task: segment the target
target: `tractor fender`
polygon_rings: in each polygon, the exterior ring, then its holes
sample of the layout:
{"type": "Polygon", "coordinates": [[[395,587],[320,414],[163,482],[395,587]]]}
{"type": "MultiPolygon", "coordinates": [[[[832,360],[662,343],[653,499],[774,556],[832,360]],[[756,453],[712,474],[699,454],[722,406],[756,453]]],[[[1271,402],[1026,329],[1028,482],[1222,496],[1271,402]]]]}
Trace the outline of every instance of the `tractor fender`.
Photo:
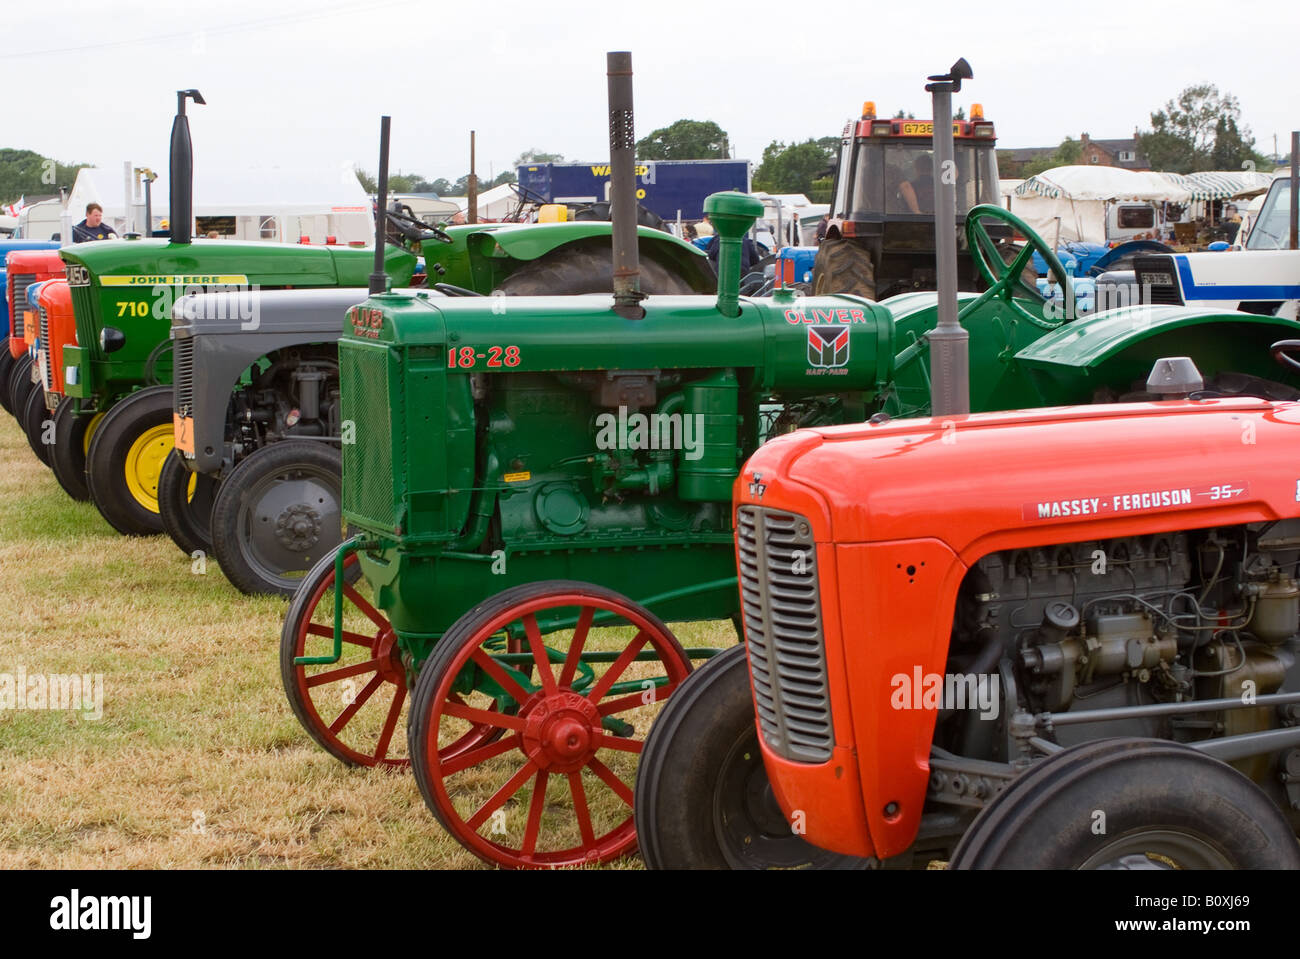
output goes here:
{"type": "MultiPolygon", "coordinates": [[[[538,224],[521,224],[470,235],[466,238],[476,290],[493,289],[520,264],[542,257],[562,247],[585,240],[612,236],[612,223],[600,221],[579,221],[570,223],[538,224]]],[[[705,252],[667,232],[644,226],[637,226],[639,253],[677,270],[698,292],[711,293],[717,288],[714,273],[705,252]]]]}
{"type": "Polygon", "coordinates": [[[1300,385],[1300,378],[1276,365],[1267,348],[1276,340],[1300,337],[1300,323],[1280,317],[1172,306],[1138,305],[1102,312],[1064,324],[1018,351],[1014,362],[1027,371],[1046,406],[1090,402],[1098,389],[1111,389],[1121,393],[1131,390],[1135,383],[1144,383],[1154,361],[1165,356],[1190,356],[1205,378],[1226,371],[1241,372],[1292,385],[1300,385]]]}
{"type": "MultiPolygon", "coordinates": [[[[251,290],[187,295],[178,299],[172,310],[174,346],[189,340],[189,410],[175,410],[178,417],[191,419],[185,430],[192,439],[194,458],[185,456],[186,465],[195,472],[215,474],[221,471],[226,457],[225,428],[228,404],[241,374],[260,359],[287,347],[336,342],[342,334],[345,311],[365,300],[369,294],[364,287],[261,291],[251,290]]],[[[177,351],[177,380],[184,376],[180,368],[185,350],[177,351]]]]}

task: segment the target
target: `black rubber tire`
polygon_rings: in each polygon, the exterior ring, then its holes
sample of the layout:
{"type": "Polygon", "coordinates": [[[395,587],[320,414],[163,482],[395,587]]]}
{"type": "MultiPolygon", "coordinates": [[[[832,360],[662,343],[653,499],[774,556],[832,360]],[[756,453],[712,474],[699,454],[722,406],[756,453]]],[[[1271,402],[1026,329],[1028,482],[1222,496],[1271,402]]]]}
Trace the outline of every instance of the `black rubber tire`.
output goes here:
{"type": "MultiPolygon", "coordinates": [[[[307,440],[283,440],[271,444],[247,456],[220,484],[211,514],[212,551],[228,580],[242,592],[252,595],[293,595],[303,578],[323,557],[332,555],[343,539],[341,522],[337,529],[330,529],[332,515],[341,516],[341,452],[322,442],[307,440]],[[332,491],[334,502],[328,505],[316,533],[318,538],[308,547],[291,551],[301,560],[301,567],[272,569],[270,564],[281,565],[274,557],[259,550],[248,533],[249,524],[253,522],[247,497],[261,493],[260,488],[280,477],[305,478],[303,474],[309,474],[332,491]]],[[[270,522],[270,516],[264,516],[261,522],[270,522]]],[[[300,505],[315,507],[323,504],[318,503],[300,505]]]]}
{"type": "Polygon", "coordinates": [[[174,449],[164,463],[159,477],[158,496],[159,510],[164,530],[180,550],[192,558],[197,551],[206,555],[212,553],[211,516],[220,483],[218,479],[206,474],[195,474],[186,466],[180,453],[174,449]],[[196,477],[193,496],[187,495],[191,477],[196,477]]]}
{"type": "Polygon", "coordinates": [[[1159,868],[1177,863],[1180,868],[1300,869],[1300,845],[1287,819],[1258,786],[1226,764],[1181,744],[1152,739],[1114,738],[1077,745],[1044,759],[1015,781],[983,809],[954,849],[950,869],[1159,868]],[[1189,844],[1182,861],[1159,851],[1161,843],[1189,844]],[[1104,813],[1104,834],[1096,835],[1097,812],[1104,813]]]}
{"type": "Polygon", "coordinates": [[[862,245],[852,240],[837,238],[827,238],[821,243],[815,258],[813,272],[813,290],[815,295],[827,295],[837,293],[848,293],[876,300],[876,280],[869,251],[862,245]]]}
{"type": "Polygon", "coordinates": [[[634,792],[634,809],[641,853],[649,869],[871,868],[877,861],[846,856],[819,849],[792,832],[771,795],[758,744],[753,703],[743,646],[735,646],[697,668],[668,701],[649,734],[641,756],[634,792]],[[741,772],[748,796],[758,790],[763,800],[766,828],[753,820],[727,819],[733,829],[758,838],[747,845],[733,837],[728,843],[718,805],[721,790],[737,782],[733,772],[741,772]]]}
{"type": "Polygon", "coordinates": [[[173,391],[171,386],[157,386],[138,391],[116,403],[106,414],[96,430],[86,460],[86,472],[91,499],[107,522],[120,533],[133,536],[154,535],[162,532],[161,516],[140,503],[129,490],[125,476],[126,458],[133,443],[148,430],[173,422],[173,391]]]}
{"type": "Polygon", "coordinates": [[[30,356],[24,355],[16,360],[10,372],[6,390],[8,398],[8,407],[16,419],[21,419],[29,391],[37,388],[30,378],[33,362],[30,356]]]}
{"type": "MultiPolygon", "coordinates": [[[[600,238],[597,242],[581,241],[560,248],[522,265],[502,281],[497,292],[511,296],[569,295],[612,293],[612,260],[610,243],[600,238]]],[[[690,294],[696,292],[685,278],[649,257],[643,256],[639,262],[641,291],[648,294],[690,294]]]]}
{"type": "Polygon", "coordinates": [[[5,388],[9,382],[9,376],[16,361],[8,349],[8,337],[0,337],[0,406],[12,415],[13,411],[10,407],[9,391],[5,388]]]}
{"type": "Polygon", "coordinates": [[[85,432],[97,413],[79,414],[75,413],[75,401],[69,398],[63,398],[54,414],[55,441],[51,453],[51,467],[61,487],[76,501],[89,501],[91,497],[86,477],[86,459],[85,432]]]}
{"type": "Polygon", "coordinates": [[[51,466],[51,443],[44,442],[47,438],[54,439],[47,431],[46,424],[52,421],[52,416],[46,407],[43,387],[38,385],[29,392],[19,421],[27,438],[30,447],[39,460],[46,466],[51,466]]]}

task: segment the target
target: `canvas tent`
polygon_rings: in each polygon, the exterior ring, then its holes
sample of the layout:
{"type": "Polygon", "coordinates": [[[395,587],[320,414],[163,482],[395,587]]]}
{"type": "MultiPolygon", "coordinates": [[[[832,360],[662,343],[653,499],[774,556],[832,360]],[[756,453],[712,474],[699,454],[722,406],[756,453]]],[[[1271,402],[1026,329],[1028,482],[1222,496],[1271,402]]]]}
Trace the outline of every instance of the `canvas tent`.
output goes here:
{"type": "Polygon", "coordinates": [[[1049,242],[1106,242],[1107,206],[1115,202],[1185,203],[1191,198],[1190,190],[1171,181],[1158,173],[1085,165],[1055,167],[1025,180],[1012,192],[1010,209],[1049,242]]]}
{"type": "MultiPolygon", "coordinates": [[[[296,242],[306,236],[311,243],[324,243],[330,235],[340,244],[356,241],[369,242],[373,237],[372,203],[348,164],[335,167],[315,168],[250,167],[237,169],[205,167],[195,170],[193,186],[197,237],[214,230],[222,237],[296,242]]],[[[87,202],[97,202],[103,207],[105,218],[120,234],[129,229],[144,233],[143,194],[128,186],[129,169],[86,168],[79,171],[67,203],[75,223],[82,220],[87,202]]],[[[164,229],[168,216],[169,190],[165,174],[152,181],[152,230],[164,229]]]]}

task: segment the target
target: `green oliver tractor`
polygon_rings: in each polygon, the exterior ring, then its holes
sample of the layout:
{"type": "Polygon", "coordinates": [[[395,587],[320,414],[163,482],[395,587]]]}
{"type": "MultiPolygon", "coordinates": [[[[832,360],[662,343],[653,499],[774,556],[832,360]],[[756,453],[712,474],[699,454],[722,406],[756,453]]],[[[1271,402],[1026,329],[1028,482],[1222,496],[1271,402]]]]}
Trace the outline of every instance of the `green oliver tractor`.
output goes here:
{"type": "MultiPolygon", "coordinates": [[[[494,302],[409,291],[379,292],[349,311],[338,353],[343,439],[343,516],[359,533],[309,572],[292,599],[282,632],[281,669],[288,700],[305,729],[329,753],[350,764],[412,766],[428,807],[457,840],[487,862],[514,867],[593,863],[634,850],[631,786],[637,757],[657,710],[699,660],[730,643],[696,622],[734,620],[740,609],[736,564],[729,504],[741,464],[765,439],[794,429],[928,413],[929,333],[936,325],[937,294],[911,293],[878,304],[852,295],[739,298],[740,239],[763,209],[756,199],[735,193],[710,196],[706,207],[722,240],[717,296],[652,296],[634,311],[616,297],[533,297],[496,310],[494,302]]],[[[972,208],[966,222],[967,245],[987,289],[961,300],[960,321],[970,334],[972,408],[977,411],[1114,400],[1133,394],[1159,356],[1190,355],[1213,391],[1298,396],[1293,381],[1279,382],[1266,346],[1300,334],[1300,325],[1279,318],[1156,307],[1120,310],[1079,318],[1059,314],[1020,278],[1035,248],[1066,290],[1071,282],[1053,253],[1028,227],[995,205],[972,208]],[[1030,239],[1008,264],[991,230],[1009,225],[1030,239]]],[[[754,476],[751,495],[762,497],[762,477],[754,476]]],[[[778,589],[783,571],[766,571],[778,589]]]]}

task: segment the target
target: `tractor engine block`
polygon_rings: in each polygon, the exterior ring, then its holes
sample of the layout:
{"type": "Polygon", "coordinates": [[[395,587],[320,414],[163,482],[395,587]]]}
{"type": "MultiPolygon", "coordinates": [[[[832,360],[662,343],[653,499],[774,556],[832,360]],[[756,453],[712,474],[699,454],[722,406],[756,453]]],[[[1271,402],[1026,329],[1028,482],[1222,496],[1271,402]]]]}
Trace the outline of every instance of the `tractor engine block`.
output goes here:
{"type": "MultiPolygon", "coordinates": [[[[1004,715],[1020,710],[1038,713],[1234,697],[1249,689],[1260,695],[1276,691],[1290,673],[1299,679],[1300,582],[1296,581],[1300,523],[1285,521],[1244,527],[1175,532],[999,552],[982,558],[968,573],[958,595],[948,673],[996,673],[1003,679],[1004,715]]],[[[1057,728],[1058,742],[1066,746],[1105,734],[1198,740],[1225,726],[1268,729],[1267,710],[1240,710],[1211,717],[1114,720],[1087,726],[1067,725],[1057,728]]],[[[963,721],[952,711],[945,713],[936,740],[956,746],[965,754],[1004,758],[991,724],[963,721]]]]}

